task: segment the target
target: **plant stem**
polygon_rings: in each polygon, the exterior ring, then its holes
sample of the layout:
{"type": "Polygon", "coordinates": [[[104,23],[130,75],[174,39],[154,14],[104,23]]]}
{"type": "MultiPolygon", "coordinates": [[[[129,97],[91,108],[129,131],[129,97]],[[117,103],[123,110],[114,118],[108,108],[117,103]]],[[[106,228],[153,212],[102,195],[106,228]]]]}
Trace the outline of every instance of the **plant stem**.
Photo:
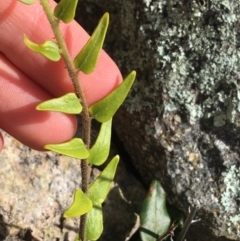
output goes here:
{"type": "MultiPolygon", "coordinates": [[[[70,56],[65,42],[63,36],[59,27],[59,21],[56,19],[55,18],[48,2],[48,0],[40,0],[41,3],[45,13],[47,17],[53,31],[59,47],[61,51],[61,57],[62,55],[64,61],[70,77],[75,89],[76,93],[79,98],[83,97],[83,93],[81,93],[81,88],[79,84],[78,77],[78,73],[75,68],[72,61],[70,56]]],[[[82,98],[81,101],[83,101],[82,98]]]]}
{"type": "MultiPolygon", "coordinates": [[[[61,51],[61,55],[63,59],[74,87],[76,93],[81,102],[83,109],[81,114],[82,118],[82,130],[83,136],[82,138],[88,150],[90,147],[91,119],[88,109],[87,103],[85,98],[84,93],[79,83],[78,74],[78,70],[75,69],[74,65],[69,53],[65,42],[63,36],[59,27],[59,20],[55,19],[49,4],[47,0],[40,0],[46,15],[54,33],[56,40],[61,51]]],[[[89,166],[86,160],[81,160],[81,164],[82,186],[82,191],[87,194],[88,190],[89,176],[89,166]]],[[[82,241],[85,241],[85,231],[87,214],[80,216],[79,237],[82,241]]]]}

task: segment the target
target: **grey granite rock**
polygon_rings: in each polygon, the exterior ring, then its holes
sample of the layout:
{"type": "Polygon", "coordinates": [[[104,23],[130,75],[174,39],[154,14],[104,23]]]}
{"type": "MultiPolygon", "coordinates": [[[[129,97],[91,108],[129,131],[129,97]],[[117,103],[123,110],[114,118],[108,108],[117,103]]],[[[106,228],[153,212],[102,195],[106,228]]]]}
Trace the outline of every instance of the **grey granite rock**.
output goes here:
{"type": "Polygon", "coordinates": [[[240,240],[240,171],[239,167],[240,159],[239,154],[240,136],[239,132],[240,94],[240,52],[239,48],[240,6],[239,1],[233,0],[182,1],[176,0],[123,0],[119,1],[107,0],[84,0],[83,4],[91,17],[86,16],[80,21],[92,31],[91,23],[96,24],[96,20],[92,17],[109,10],[112,23],[105,48],[116,61],[125,75],[132,69],[137,69],[137,79],[129,97],[122,108],[116,116],[114,125],[125,147],[131,156],[134,164],[147,184],[154,178],[158,178],[165,188],[168,194],[168,200],[182,210],[187,215],[188,206],[194,206],[199,209],[197,216],[201,218],[201,222],[194,224],[199,233],[191,236],[196,238],[189,240],[215,240],[220,236],[224,236],[229,239],[240,240]]]}

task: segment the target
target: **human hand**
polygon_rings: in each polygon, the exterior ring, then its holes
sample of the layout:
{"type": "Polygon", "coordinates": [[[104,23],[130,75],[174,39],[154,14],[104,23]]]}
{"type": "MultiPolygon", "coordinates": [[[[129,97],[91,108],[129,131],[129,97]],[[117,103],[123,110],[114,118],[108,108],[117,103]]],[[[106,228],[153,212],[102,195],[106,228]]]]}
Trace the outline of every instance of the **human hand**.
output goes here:
{"type": "MultiPolygon", "coordinates": [[[[76,131],[77,123],[75,116],[54,112],[42,112],[35,110],[36,105],[45,100],[62,95],[74,90],[63,61],[56,62],[52,62],[40,55],[29,50],[25,45],[23,41],[23,35],[25,34],[34,42],[41,43],[54,38],[52,31],[40,4],[38,0],[32,5],[28,6],[21,3],[16,0],[3,0],[0,5],[0,128],[4,130],[24,144],[32,148],[39,150],[43,150],[43,145],[51,143],[61,143],[67,141],[73,137],[76,131]]],[[[104,97],[121,83],[122,79],[121,75],[116,65],[106,53],[102,51],[96,68],[93,74],[87,75],[80,73],[79,78],[88,104],[90,105],[104,97]]],[[[62,31],[71,56],[73,59],[86,42],[89,36],[75,21],[67,25],[60,24],[62,31]]],[[[3,138],[0,133],[0,151],[3,146],[3,138]]],[[[56,3],[50,0],[51,7],[54,7],[56,3]]]]}

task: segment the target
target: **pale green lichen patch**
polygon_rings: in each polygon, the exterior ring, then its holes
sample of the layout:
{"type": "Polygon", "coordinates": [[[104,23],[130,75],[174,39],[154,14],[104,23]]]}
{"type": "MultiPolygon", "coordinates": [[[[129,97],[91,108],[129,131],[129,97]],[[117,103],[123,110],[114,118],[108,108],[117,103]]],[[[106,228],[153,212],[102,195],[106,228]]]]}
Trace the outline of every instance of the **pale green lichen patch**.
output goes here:
{"type": "Polygon", "coordinates": [[[153,65],[154,61],[155,70],[143,86],[142,82],[133,86],[133,92],[136,93],[140,91],[143,96],[148,96],[148,98],[144,103],[140,103],[134,96],[125,104],[130,112],[135,111],[141,112],[143,107],[146,106],[148,101],[153,109],[157,106],[162,106],[162,109],[169,112],[184,111],[189,117],[190,124],[202,118],[212,118],[214,126],[219,127],[223,126],[228,122],[233,123],[237,122],[240,111],[240,106],[238,97],[240,88],[240,65],[239,34],[236,27],[239,23],[237,16],[238,5],[229,0],[203,1],[196,0],[188,1],[167,0],[169,1],[145,1],[145,12],[147,21],[139,27],[139,35],[146,39],[145,44],[154,52],[154,56],[147,56],[143,49],[141,54],[147,58],[149,63],[142,63],[138,60],[142,67],[153,65]],[[169,96],[168,101],[163,101],[159,96],[159,90],[169,96]]]}
{"type": "Polygon", "coordinates": [[[228,227],[228,231],[229,233],[234,232],[236,232],[237,236],[240,237],[240,212],[239,205],[238,205],[240,201],[240,168],[238,168],[234,165],[232,166],[231,166],[228,172],[226,172],[222,173],[223,179],[223,181],[226,187],[225,191],[221,194],[221,203],[225,210],[229,215],[229,222],[227,223],[228,227]]]}
{"type": "Polygon", "coordinates": [[[229,233],[235,232],[235,229],[234,231],[232,226],[233,224],[236,228],[236,233],[238,236],[239,238],[240,236],[240,216],[239,214],[237,215],[231,216],[230,219],[230,223],[228,223],[228,229],[227,229],[229,233]]]}

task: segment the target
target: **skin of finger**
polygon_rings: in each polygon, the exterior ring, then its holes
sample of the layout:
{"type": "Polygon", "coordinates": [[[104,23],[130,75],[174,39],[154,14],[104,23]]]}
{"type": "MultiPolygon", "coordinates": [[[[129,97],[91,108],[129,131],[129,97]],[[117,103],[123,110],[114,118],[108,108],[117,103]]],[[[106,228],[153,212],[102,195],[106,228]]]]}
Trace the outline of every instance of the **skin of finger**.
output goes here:
{"type": "MultiPolygon", "coordinates": [[[[17,68],[7,61],[5,64],[14,72],[22,75],[21,80],[18,84],[18,89],[23,90],[17,93],[12,90],[16,90],[12,85],[13,79],[5,79],[4,83],[0,89],[0,94],[2,99],[2,93],[8,94],[9,97],[18,96],[17,101],[0,101],[0,125],[6,131],[25,144],[35,149],[42,150],[42,145],[50,143],[58,143],[71,138],[75,132],[76,128],[76,120],[72,116],[68,116],[56,113],[51,113],[51,116],[46,116],[46,113],[40,113],[35,111],[35,102],[31,102],[28,97],[38,96],[40,89],[42,94],[39,100],[49,99],[53,96],[58,96],[72,90],[68,75],[62,61],[55,63],[48,61],[43,57],[27,49],[23,43],[23,33],[26,33],[32,40],[42,42],[53,36],[53,35],[40,5],[37,3],[33,9],[29,9],[29,7],[15,1],[6,0],[0,4],[0,31],[5,33],[0,35],[0,49],[17,68]],[[25,88],[29,81],[38,83],[32,88],[25,88]],[[5,114],[1,113],[6,108],[9,110],[5,114]],[[20,103],[25,108],[22,108],[16,103],[20,103]],[[31,77],[27,79],[26,75],[31,77]],[[29,105],[24,106],[27,102],[29,105]],[[28,81],[21,81],[24,79],[28,81]]],[[[107,56],[105,52],[101,52],[99,63],[94,74],[88,75],[81,74],[81,82],[88,104],[93,103],[106,95],[122,81],[121,75],[118,69],[111,59],[107,56]]],[[[74,23],[62,28],[63,33],[68,44],[71,56],[75,56],[76,49],[80,49],[87,40],[88,36],[80,26],[74,23]]],[[[52,6],[55,4],[51,2],[52,6]]],[[[2,75],[0,69],[0,76],[2,75]]]]}
{"type": "MultiPolygon", "coordinates": [[[[4,0],[0,6],[0,30],[2,34],[0,36],[0,51],[23,72],[54,96],[59,96],[73,90],[73,86],[69,79],[69,77],[63,61],[55,62],[48,61],[42,56],[29,50],[23,43],[23,35],[26,34],[33,42],[42,43],[46,40],[50,39],[54,40],[54,36],[39,1],[32,5],[28,6],[14,0],[4,0]]],[[[101,51],[100,57],[94,73],[87,75],[80,73],[80,81],[88,104],[90,105],[104,97],[121,83],[122,77],[116,65],[104,51],[101,51]]],[[[60,24],[61,29],[69,51],[72,58],[74,58],[89,38],[88,34],[74,21],[69,24],[60,24]]],[[[49,1],[53,9],[56,4],[54,1],[49,1]]]]}
{"type": "MultiPolygon", "coordinates": [[[[64,142],[72,138],[76,131],[77,123],[75,116],[62,114],[57,112],[50,112],[38,111],[35,109],[36,105],[43,101],[52,97],[46,92],[14,66],[9,61],[3,54],[0,54],[0,88],[2,90],[0,101],[0,124],[1,128],[29,147],[39,150],[43,150],[43,146],[46,144],[64,142]]],[[[0,147],[2,142],[0,141],[0,147]]]]}

